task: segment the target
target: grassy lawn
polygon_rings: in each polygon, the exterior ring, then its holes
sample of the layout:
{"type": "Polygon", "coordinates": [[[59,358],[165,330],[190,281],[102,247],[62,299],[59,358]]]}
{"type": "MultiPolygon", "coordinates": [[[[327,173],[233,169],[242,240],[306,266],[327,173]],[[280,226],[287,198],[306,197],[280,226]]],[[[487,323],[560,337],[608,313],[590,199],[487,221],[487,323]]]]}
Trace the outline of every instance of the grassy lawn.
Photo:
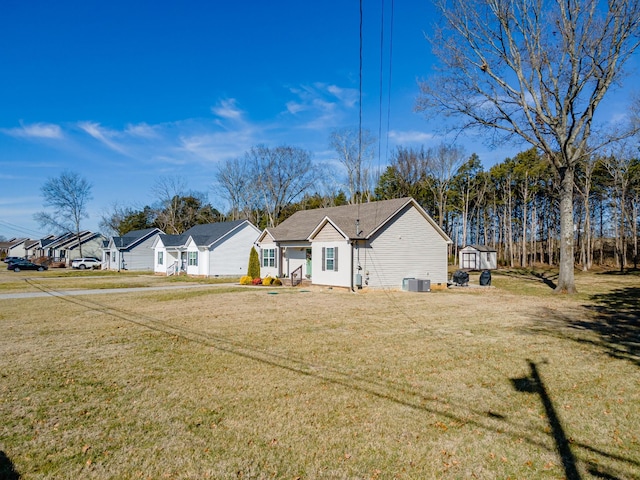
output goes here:
{"type": "MultiPolygon", "coordinates": [[[[222,286],[214,288],[0,301],[0,479],[269,478],[288,479],[571,478],[640,479],[640,276],[577,273],[579,294],[572,297],[551,294],[553,272],[513,271],[494,273],[494,289],[460,288],[428,293],[385,291],[357,295],[336,289],[247,288],[222,286]]],[[[58,290],[77,279],[29,272],[23,291],[43,285],[58,290]]],[[[13,276],[0,273],[0,293],[19,289],[13,276]],[[2,291],[3,282],[14,286],[2,291]]],[[[118,276],[83,284],[122,281],[118,276]]],[[[148,280],[131,275],[132,285],[148,280]]]]}

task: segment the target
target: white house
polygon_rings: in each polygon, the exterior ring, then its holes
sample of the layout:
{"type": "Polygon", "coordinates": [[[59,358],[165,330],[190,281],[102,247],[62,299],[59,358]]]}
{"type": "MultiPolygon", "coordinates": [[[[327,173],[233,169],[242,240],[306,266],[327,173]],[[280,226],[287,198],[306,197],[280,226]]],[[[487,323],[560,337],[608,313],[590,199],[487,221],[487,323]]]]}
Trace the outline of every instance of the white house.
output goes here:
{"type": "Polygon", "coordinates": [[[229,221],[194,226],[181,235],[159,235],[154,243],[154,269],[155,273],[168,275],[183,272],[189,275],[206,277],[221,276],[241,276],[246,273],[250,251],[261,231],[247,220],[229,221]]]}
{"type": "Polygon", "coordinates": [[[158,236],[164,233],[158,228],[149,228],[140,230],[131,231],[122,236],[112,237],[109,241],[106,248],[103,249],[102,268],[111,270],[154,271],[154,254],[153,245],[158,236]]]}
{"type": "Polygon", "coordinates": [[[261,275],[291,278],[306,277],[314,284],[347,287],[353,289],[364,287],[381,288],[401,288],[405,278],[418,278],[428,280],[433,284],[447,285],[447,247],[451,240],[446,234],[412,197],[354,205],[299,211],[276,227],[264,230],[258,241],[261,263],[261,275]]]}
{"type": "Polygon", "coordinates": [[[462,269],[478,270],[493,269],[497,269],[497,251],[494,249],[484,245],[467,245],[459,251],[459,267],[462,269]]]}

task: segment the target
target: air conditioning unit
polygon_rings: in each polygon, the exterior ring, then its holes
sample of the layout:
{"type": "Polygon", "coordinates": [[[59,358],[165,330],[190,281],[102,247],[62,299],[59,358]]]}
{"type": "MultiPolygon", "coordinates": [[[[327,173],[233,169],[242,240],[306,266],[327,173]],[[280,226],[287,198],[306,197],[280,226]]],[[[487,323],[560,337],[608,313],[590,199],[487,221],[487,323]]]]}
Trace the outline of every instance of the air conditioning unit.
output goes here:
{"type": "Polygon", "coordinates": [[[430,292],[430,280],[426,279],[417,279],[409,278],[407,284],[408,282],[408,291],[415,292],[430,292]]]}

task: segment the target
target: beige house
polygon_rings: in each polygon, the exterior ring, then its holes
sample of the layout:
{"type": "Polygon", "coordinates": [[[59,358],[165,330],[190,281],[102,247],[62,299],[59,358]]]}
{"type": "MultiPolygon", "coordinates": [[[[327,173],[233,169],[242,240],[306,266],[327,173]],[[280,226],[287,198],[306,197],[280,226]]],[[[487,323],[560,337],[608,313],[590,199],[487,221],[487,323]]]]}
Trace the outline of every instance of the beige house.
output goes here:
{"type": "Polygon", "coordinates": [[[367,288],[402,288],[404,279],[417,278],[428,280],[433,284],[447,285],[447,247],[451,240],[446,234],[413,198],[403,198],[362,204],[301,211],[297,212],[275,228],[268,228],[263,231],[257,242],[260,254],[261,276],[271,276],[291,279],[293,283],[302,278],[307,278],[315,285],[338,286],[352,289],[367,288]]]}

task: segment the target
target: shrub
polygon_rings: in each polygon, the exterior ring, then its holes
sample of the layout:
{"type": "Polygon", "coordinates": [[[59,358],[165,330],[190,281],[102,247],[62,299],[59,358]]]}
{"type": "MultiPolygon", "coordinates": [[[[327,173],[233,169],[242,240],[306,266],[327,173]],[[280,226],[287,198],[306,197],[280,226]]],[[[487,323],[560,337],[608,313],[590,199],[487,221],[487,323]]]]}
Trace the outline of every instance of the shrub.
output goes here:
{"type": "Polygon", "coordinates": [[[247,275],[248,276],[242,276],[240,279],[240,284],[243,285],[252,285],[253,279],[252,277],[247,275]]]}
{"type": "Polygon", "coordinates": [[[255,279],[260,277],[260,261],[258,253],[254,247],[252,247],[250,252],[248,268],[247,276],[255,279]]]}
{"type": "Polygon", "coordinates": [[[273,281],[272,285],[276,286],[280,286],[282,285],[282,281],[278,278],[275,278],[273,281]]]}
{"type": "Polygon", "coordinates": [[[255,285],[262,285],[262,279],[258,277],[252,280],[252,284],[255,285]]]}
{"type": "Polygon", "coordinates": [[[264,278],[262,282],[262,285],[268,286],[272,285],[274,280],[272,277],[268,276],[264,278]]]}

